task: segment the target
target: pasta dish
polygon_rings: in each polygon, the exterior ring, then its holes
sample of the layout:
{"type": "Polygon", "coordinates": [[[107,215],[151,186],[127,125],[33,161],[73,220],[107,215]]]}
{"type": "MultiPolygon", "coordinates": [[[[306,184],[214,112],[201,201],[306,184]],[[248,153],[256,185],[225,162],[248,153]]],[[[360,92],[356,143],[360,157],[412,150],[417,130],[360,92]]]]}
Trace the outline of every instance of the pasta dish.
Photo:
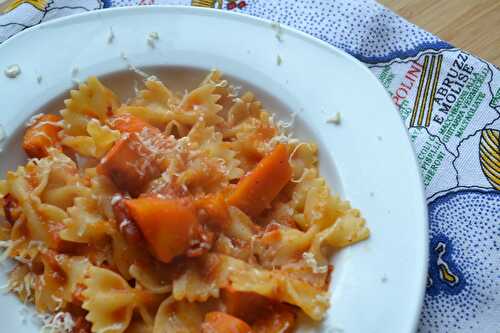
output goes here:
{"type": "Polygon", "coordinates": [[[70,93],[63,110],[56,114],[39,114],[28,120],[22,146],[29,158],[26,164],[6,173],[4,180],[0,180],[0,260],[11,259],[14,265],[8,276],[7,289],[26,304],[34,304],[47,332],[104,333],[139,332],[266,333],[293,332],[299,310],[317,322],[323,318],[329,306],[329,284],[333,267],[329,262],[329,253],[367,238],[370,234],[359,211],[330,191],[326,181],[318,175],[317,146],[311,142],[301,142],[289,133],[290,123],[278,120],[266,110],[250,91],[238,96],[235,89],[214,69],[192,92],[174,93],[155,78],[148,79],[132,99],[123,102],[96,78],[91,77],[70,93]]]}

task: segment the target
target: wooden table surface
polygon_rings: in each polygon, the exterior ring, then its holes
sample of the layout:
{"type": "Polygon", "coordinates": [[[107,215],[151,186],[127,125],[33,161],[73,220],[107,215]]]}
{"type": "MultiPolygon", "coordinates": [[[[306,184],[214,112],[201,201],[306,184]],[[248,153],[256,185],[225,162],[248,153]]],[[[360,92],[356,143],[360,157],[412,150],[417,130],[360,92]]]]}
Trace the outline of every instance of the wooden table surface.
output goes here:
{"type": "Polygon", "coordinates": [[[455,46],[463,49],[495,64],[500,67],[500,0],[379,0],[379,2],[418,26],[436,35],[455,46]]]}

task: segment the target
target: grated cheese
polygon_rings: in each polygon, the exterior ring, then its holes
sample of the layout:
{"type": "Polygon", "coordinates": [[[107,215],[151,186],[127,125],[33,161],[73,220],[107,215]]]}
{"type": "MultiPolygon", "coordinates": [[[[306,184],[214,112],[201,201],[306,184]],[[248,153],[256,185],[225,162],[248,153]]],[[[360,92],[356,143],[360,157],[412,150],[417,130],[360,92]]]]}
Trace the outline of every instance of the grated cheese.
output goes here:
{"type": "Polygon", "coordinates": [[[145,80],[158,81],[158,79],[156,76],[148,74],[145,72],[137,68],[132,64],[130,63],[128,58],[126,54],[122,51],[120,55],[122,59],[126,62],[128,69],[134,72],[145,79],[145,80]]]}
{"type": "Polygon", "coordinates": [[[79,73],[79,68],[75,66],[72,70],[71,73],[72,82],[77,85],[81,84],[80,83],[80,82],[77,78],[77,77],[79,73]]]}
{"type": "Polygon", "coordinates": [[[307,146],[312,152],[312,150],[309,143],[302,142],[295,146],[295,147],[291,153],[290,153],[289,157],[288,162],[291,163],[294,156],[300,147],[304,145],[307,146]]]}
{"type": "Polygon", "coordinates": [[[55,255],[55,259],[61,266],[65,261],[66,259],[64,255],[60,254],[56,254],[58,255],[55,255]]]}
{"type": "Polygon", "coordinates": [[[282,66],[281,65],[283,61],[281,56],[279,55],[277,55],[276,62],[278,66],[282,66]]]}
{"type": "Polygon", "coordinates": [[[135,80],[134,79],[133,87],[135,95],[138,95],[140,92],[140,90],[138,86],[138,82],[135,80]]]}
{"type": "Polygon", "coordinates": [[[159,34],[156,32],[150,32],[148,35],[147,39],[147,43],[151,48],[155,48],[156,44],[156,43],[159,39],[159,34]]]}
{"type": "Polygon", "coordinates": [[[237,98],[240,94],[242,88],[241,86],[237,86],[230,84],[228,87],[229,92],[228,97],[235,98],[237,98]]]}
{"type": "Polygon", "coordinates": [[[273,149],[277,144],[282,143],[292,145],[298,144],[299,140],[295,138],[292,137],[294,133],[291,133],[287,134],[280,134],[275,136],[265,143],[264,144],[265,149],[269,151],[273,149]]]}
{"type": "Polygon", "coordinates": [[[36,280],[36,276],[33,272],[28,272],[21,281],[12,281],[11,279],[6,287],[6,292],[11,292],[16,293],[19,295],[24,294],[25,296],[24,302],[31,301],[34,296],[34,292],[36,280]]]}
{"type": "Polygon", "coordinates": [[[13,79],[20,75],[21,73],[21,69],[19,65],[15,64],[8,66],[4,71],[5,76],[9,78],[13,79]]]}
{"type": "Polygon", "coordinates": [[[71,333],[74,327],[75,327],[75,323],[70,313],[68,312],[59,312],[54,315],[50,314],[38,314],[37,318],[41,323],[43,325],[41,329],[41,333],[71,333]]]}
{"type": "Polygon", "coordinates": [[[280,42],[283,42],[283,37],[282,39],[283,31],[281,25],[277,22],[273,22],[271,25],[272,29],[275,30],[276,34],[275,35],[276,39],[280,42]]]}
{"type": "Polygon", "coordinates": [[[51,295],[51,299],[55,301],[53,302],[56,302],[57,306],[56,304],[56,311],[62,308],[63,304],[64,304],[64,300],[61,298],[57,297],[53,295],[51,295]]]}
{"type": "Polygon", "coordinates": [[[228,87],[228,81],[226,80],[222,80],[214,85],[217,87],[224,88],[228,87]]]}
{"type": "Polygon", "coordinates": [[[114,32],[111,26],[109,29],[109,31],[107,39],[107,44],[112,44],[113,42],[115,37],[114,32]]]}
{"type": "MultiPolygon", "coordinates": [[[[288,129],[293,127],[294,126],[297,114],[296,112],[292,112],[290,116],[290,120],[291,121],[287,122],[283,120],[279,120],[276,122],[276,126],[277,126],[279,131],[283,131],[284,132],[288,129]]],[[[275,114],[272,114],[270,118],[270,120],[273,124],[274,122],[275,114]]]]}
{"type": "Polygon", "coordinates": [[[64,127],[63,122],[64,121],[56,121],[58,122],[50,121],[43,121],[36,124],[35,128],[39,128],[45,125],[49,125],[62,128],[64,127]]]}
{"type": "Polygon", "coordinates": [[[340,125],[341,121],[341,116],[340,112],[337,112],[334,116],[326,120],[328,121],[325,122],[334,124],[336,125],[340,125]]]}
{"type": "Polygon", "coordinates": [[[317,294],[315,297],[315,298],[318,302],[325,303],[329,303],[330,297],[331,299],[331,295],[327,292],[328,293],[317,294]]]}
{"type": "Polygon", "coordinates": [[[110,325],[100,329],[99,332],[104,333],[108,332],[109,331],[123,331],[124,329],[123,324],[119,323],[115,323],[115,324],[110,325]]]}
{"type": "Polygon", "coordinates": [[[4,141],[6,136],[5,132],[2,125],[0,123],[0,143],[4,141]]]}
{"type": "Polygon", "coordinates": [[[125,228],[133,223],[130,220],[126,219],[125,219],[120,223],[119,228],[120,232],[122,232],[123,233],[125,228]]]}
{"type": "Polygon", "coordinates": [[[305,178],[307,174],[307,172],[308,171],[304,170],[301,176],[297,179],[291,179],[290,181],[294,183],[301,183],[305,178]]]}
{"type": "Polygon", "coordinates": [[[121,194],[117,193],[118,194],[114,194],[111,200],[111,205],[114,205],[123,198],[121,194]]]}
{"type": "Polygon", "coordinates": [[[171,178],[170,174],[167,173],[169,172],[163,172],[161,175],[161,177],[167,184],[171,182],[172,179],[171,178]]]}
{"type": "Polygon", "coordinates": [[[28,259],[20,256],[14,256],[13,258],[17,261],[21,263],[26,265],[31,264],[31,260],[28,259]]]}
{"type": "Polygon", "coordinates": [[[44,115],[43,113],[40,113],[33,115],[28,121],[25,125],[26,128],[33,126],[39,119],[40,118],[44,115]]]}
{"type": "Polygon", "coordinates": [[[15,246],[22,242],[22,239],[19,239],[15,241],[10,240],[2,241],[0,241],[0,248],[5,248],[5,251],[2,253],[0,253],[0,264],[4,262],[10,255],[15,246]]]}
{"type": "Polygon", "coordinates": [[[304,252],[302,256],[305,261],[305,262],[312,270],[315,274],[325,273],[328,271],[328,267],[326,266],[327,265],[323,266],[318,265],[313,253],[309,252],[304,252]]]}

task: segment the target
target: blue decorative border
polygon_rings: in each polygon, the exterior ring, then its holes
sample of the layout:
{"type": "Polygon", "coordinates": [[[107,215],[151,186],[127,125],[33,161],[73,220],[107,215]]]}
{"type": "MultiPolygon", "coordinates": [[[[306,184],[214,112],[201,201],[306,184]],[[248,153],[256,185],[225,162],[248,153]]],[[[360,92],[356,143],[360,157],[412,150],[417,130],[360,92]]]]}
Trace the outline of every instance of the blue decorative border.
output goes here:
{"type": "MultiPolygon", "coordinates": [[[[428,203],[428,207],[430,230],[429,275],[429,279],[433,280],[427,287],[427,295],[434,296],[444,293],[451,295],[459,294],[468,284],[462,271],[455,261],[454,254],[455,250],[453,240],[441,233],[436,233],[434,228],[439,222],[434,215],[438,206],[449,201],[457,195],[462,194],[477,194],[496,197],[500,198],[500,191],[492,189],[461,189],[447,193],[435,199],[428,203]],[[446,253],[441,257],[445,262],[452,273],[458,277],[459,281],[456,285],[447,284],[440,279],[439,268],[437,264],[438,253],[434,250],[439,242],[446,244],[446,253]]],[[[494,251],[500,249],[498,245],[494,251]]]]}
{"type": "Polygon", "coordinates": [[[110,8],[112,5],[112,0],[101,0],[102,4],[102,8],[110,8]]]}
{"type": "Polygon", "coordinates": [[[419,52],[432,49],[436,51],[444,49],[451,49],[455,47],[450,44],[443,41],[439,41],[435,42],[427,42],[423,43],[412,49],[404,51],[400,51],[400,50],[392,52],[385,56],[378,57],[374,56],[365,56],[349,50],[344,50],[362,62],[370,64],[383,63],[388,62],[396,58],[400,58],[402,59],[410,57],[416,56],[419,52]]]}

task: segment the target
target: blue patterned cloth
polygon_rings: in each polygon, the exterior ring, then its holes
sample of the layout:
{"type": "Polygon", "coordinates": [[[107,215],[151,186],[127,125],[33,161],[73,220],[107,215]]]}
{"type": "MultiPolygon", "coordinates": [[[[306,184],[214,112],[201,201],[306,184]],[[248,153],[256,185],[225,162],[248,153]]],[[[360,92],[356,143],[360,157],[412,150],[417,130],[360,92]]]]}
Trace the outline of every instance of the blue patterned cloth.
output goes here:
{"type": "Polygon", "coordinates": [[[17,0],[2,8],[5,13],[0,16],[0,42],[26,28],[51,19],[80,12],[116,6],[164,4],[213,6],[273,20],[299,29],[346,51],[367,65],[380,80],[389,93],[400,112],[416,151],[421,168],[429,206],[430,248],[428,284],[419,328],[419,332],[500,332],[500,74],[497,67],[454,47],[404,20],[371,0],[310,0],[306,1],[286,0],[239,0],[233,1],[211,0],[113,0],[109,1],[89,0],[17,0]]]}

